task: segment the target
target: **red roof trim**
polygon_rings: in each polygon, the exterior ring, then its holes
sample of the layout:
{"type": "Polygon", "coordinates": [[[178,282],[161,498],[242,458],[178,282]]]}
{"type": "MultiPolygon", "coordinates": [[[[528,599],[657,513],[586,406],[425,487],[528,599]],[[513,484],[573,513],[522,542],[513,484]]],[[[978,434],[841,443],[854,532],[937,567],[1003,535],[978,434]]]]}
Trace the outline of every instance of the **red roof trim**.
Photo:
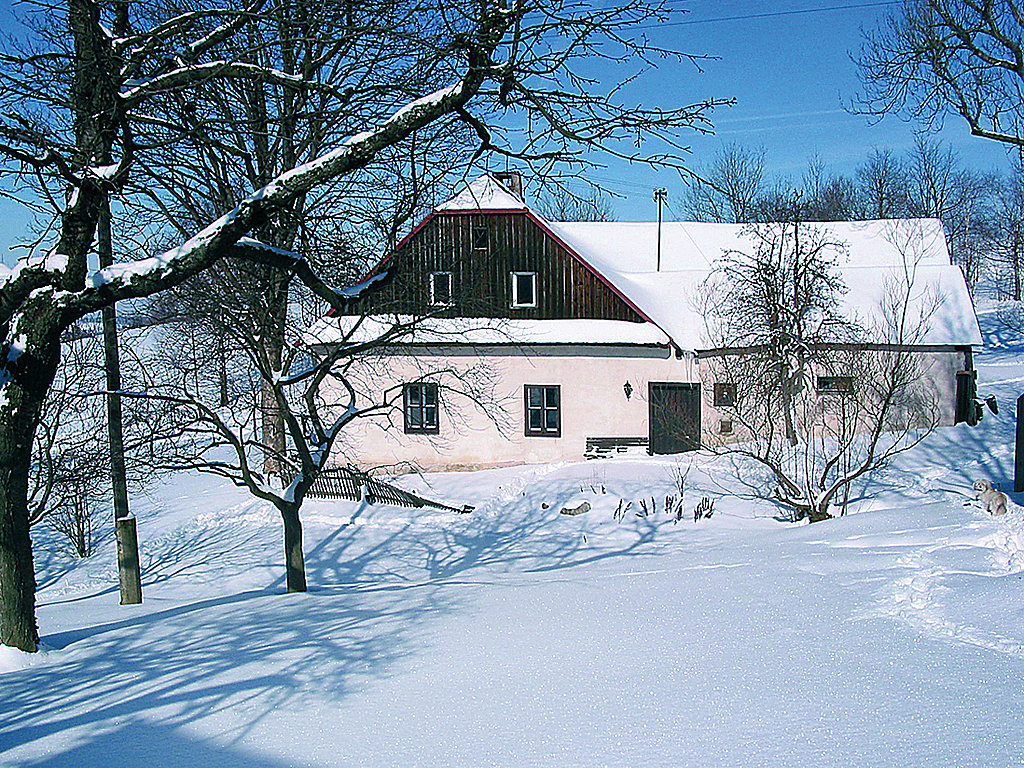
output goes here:
{"type": "Polygon", "coordinates": [[[648,322],[656,326],[671,339],[671,335],[651,318],[637,305],[615,286],[602,274],[585,259],[550,229],[543,220],[528,208],[525,212],[529,218],[557,243],[594,275],[616,295],[648,322]]]}

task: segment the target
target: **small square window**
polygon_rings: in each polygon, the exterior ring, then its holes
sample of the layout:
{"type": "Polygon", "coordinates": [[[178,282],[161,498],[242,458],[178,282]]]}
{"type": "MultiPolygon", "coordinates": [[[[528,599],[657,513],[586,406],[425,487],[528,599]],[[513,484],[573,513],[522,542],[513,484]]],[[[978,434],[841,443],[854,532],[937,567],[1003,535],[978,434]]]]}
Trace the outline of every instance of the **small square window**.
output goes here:
{"type": "Polygon", "coordinates": [[[714,399],[713,403],[715,407],[732,407],[736,405],[737,393],[737,388],[735,383],[714,383],[714,399]]]}
{"type": "Polygon", "coordinates": [[[536,288],[536,273],[532,272],[511,272],[512,292],[512,307],[537,307],[536,288]]]}
{"type": "Polygon", "coordinates": [[[474,250],[487,250],[489,246],[489,229],[485,226],[474,226],[472,229],[472,244],[474,250]]]}
{"type": "Polygon", "coordinates": [[[723,435],[729,435],[733,434],[733,421],[724,419],[719,421],[719,433],[723,435]]]}
{"type": "Polygon", "coordinates": [[[848,394],[854,392],[854,381],[853,377],[845,376],[819,376],[817,379],[817,391],[820,393],[839,393],[848,394]]]}
{"type": "Polygon", "coordinates": [[[525,436],[540,436],[559,437],[561,424],[560,413],[560,385],[524,385],[525,421],[525,436]]]}
{"type": "Polygon", "coordinates": [[[429,276],[430,302],[431,306],[448,306],[452,305],[452,285],[453,281],[451,272],[432,272],[429,276]]]}
{"type": "Polygon", "coordinates": [[[434,383],[423,382],[403,385],[404,432],[412,434],[435,434],[439,432],[438,411],[438,385],[434,383]]]}

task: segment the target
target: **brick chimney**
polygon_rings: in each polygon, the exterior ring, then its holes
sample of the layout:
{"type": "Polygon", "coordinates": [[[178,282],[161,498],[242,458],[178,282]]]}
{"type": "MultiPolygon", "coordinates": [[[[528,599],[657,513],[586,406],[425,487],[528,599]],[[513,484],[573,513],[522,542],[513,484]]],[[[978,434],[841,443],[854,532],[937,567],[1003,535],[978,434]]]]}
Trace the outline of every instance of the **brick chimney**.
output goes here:
{"type": "Polygon", "coordinates": [[[523,201],[522,177],[519,171],[503,171],[501,172],[492,172],[491,176],[498,181],[510,192],[523,201]]]}

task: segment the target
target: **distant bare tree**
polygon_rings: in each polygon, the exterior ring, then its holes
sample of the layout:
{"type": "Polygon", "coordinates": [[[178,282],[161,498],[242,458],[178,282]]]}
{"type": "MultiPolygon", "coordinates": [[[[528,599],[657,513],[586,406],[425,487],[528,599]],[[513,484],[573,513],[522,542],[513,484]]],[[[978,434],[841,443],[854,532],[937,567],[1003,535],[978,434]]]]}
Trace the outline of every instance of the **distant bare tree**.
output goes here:
{"type": "Polygon", "coordinates": [[[864,163],[857,167],[855,174],[860,212],[865,219],[888,219],[904,217],[909,214],[909,191],[910,177],[905,163],[890,151],[874,149],[864,163]]]}
{"type": "MultiPolygon", "coordinates": [[[[102,394],[105,390],[102,342],[99,329],[91,324],[78,324],[69,329],[62,342],[62,356],[56,379],[44,404],[33,448],[29,490],[30,525],[45,524],[62,535],[70,551],[82,558],[92,554],[94,532],[102,506],[109,504],[110,454],[104,427],[106,418],[102,394]]],[[[125,422],[130,436],[152,416],[147,410],[131,406],[127,409],[125,422]]],[[[150,476],[129,456],[126,463],[126,483],[140,487],[150,476]]],[[[129,386],[137,385],[137,377],[133,374],[125,378],[129,386]]]]}
{"type": "Polygon", "coordinates": [[[33,446],[29,493],[30,511],[29,523],[34,525],[69,504],[76,491],[74,484],[85,468],[94,476],[107,468],[106,441],[96,439],[104,423],[103,404],[89,394],[103,389],[98,344],[92,337],[79,335],[73,331],[66,335],[64,353],[55,383],[42,409],[40,424],[33,446]]]}
{"type": "Polygon", "coordinates": [[[969,287],[973,290],[983,271],[986,254],[984,244],[993,202],[993,193],[998,184],[989,176],[966,169],[954,149],[920,136],[910,157],[909,213],[913,216],[939,218],[944,226],[952,259],[963,269],[969,287]]]}
{"type": "Polygon", "coordinates": [[[537,207],[541,214],[551,221],[615,221],[614,209],[610,199],[600,189],[592,188],[585,192],[578,194],[562,185],[554,188],[538,201],[537,207]]]}
{"type": "Polygon", "coordinates": [[[1021,301],[1024,284],[1024,173],[1018,171],[1000,185],[997,192],[996,214],[993,218],[993,226],[991,240],[988,245],[991,255],[997,292],[1016,301],[1021,301]]]}
{"type": "Polygon", "coordinates": [[[808,221],[844,221],[856,218],[858,205],[857,192],[854,182],[842,175],[829,173],[826,165],[820,157],[812,157],[802,179],[801,208],[801,217],[808,221]]]}
{"type": "Polygon", "coordinates": [[[758,204],[765,191],[764,167],[765,155],[764,149],[748,149],[736,144],[727,144],[718,151],[707,168],[701,169],[699,180],[695,180],[690,188],[684,205],[688,215],[699,221],[747,223],[758,217],[758,204]]]}

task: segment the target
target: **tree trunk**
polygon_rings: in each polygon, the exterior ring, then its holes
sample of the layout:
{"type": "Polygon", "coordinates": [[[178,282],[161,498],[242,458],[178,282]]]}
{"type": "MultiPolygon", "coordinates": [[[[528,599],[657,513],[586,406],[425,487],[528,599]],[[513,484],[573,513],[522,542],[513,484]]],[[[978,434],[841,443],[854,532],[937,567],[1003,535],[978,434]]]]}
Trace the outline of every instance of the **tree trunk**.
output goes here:
{"type": "MultiPolygon", "coordinates": [[[[263,341],[266,358],[273,369],[280,371],[285,343],[285,330],[287,323],[288,299],[288,275],[274,269],[268,277],[268,311],[267,326],[263,336],[263,341]]],[[[267,456],[265,464],[265,473],[280,475],[281,469],[278,458],[286,453],[284,419],[277,402],[277,396],[271,383],[265,380],[261,383],[261,392],[263,423],[263,443],[271,449],[267,456]]]]}
{"type": "Polygon", "coordinates": [[[36,586],[28,519],[27,495],[32,431],[25,423],[24,408],[15,411],[5,408],[0,429],[0,485],[2,492],[0,499],[0,643],[29,652],[36,652],[39,640],[34,611],[36,586]]]}
{"type": "Polygon", "coordinates": [[[28,307],[11,323],[16,332],[15,338],[0,346],[6,364],[0,374],[6,381],[0,389],[0,643],[29,652],[37,651],[39,638],[35,617],[35,582],[31,540],[29,531],[28,481],[34,437],[44,399],[57,371],[60,353],[58,320],[48,297],[41,296],[31,300],[36,307],[28,307]],[[17,349],[12,349],[11,342],[17,343],[17,349]]]}
{"type": "Polygon", "coordinates": [[[797,436],[794,416],[793,412],[794,406],[794,396],[791,375],[788,371],[788,368],[784,368],[782,380],[781,394],[785,436],[788,443],[791,447],[797,445],[799,441],[797,436]]]}
{"type": "Polygon", "coordinates": [[[219,406],[223,408],[228,406],[230,402],[229,398],[227,360],[227,352],[225,339],[225,335],[222,322],[218,322],[216,329],[217,341],[218,388],[219,392],[219,406]]]}
{"type": "Polygon", "coordinates": [[[811,523],[823,521],[828,519],[832,519],[833,516],[827,511],[827,504],[814,506],[809,509],[808,518],[811,523]]]}
{"type": "Polygon", "coordinates": [[[302,528],[297,507],[281,510],[284,527],[284,544],[287,590],[291,592],[303,592],[307,591],[302,541],[302,528]]]}

